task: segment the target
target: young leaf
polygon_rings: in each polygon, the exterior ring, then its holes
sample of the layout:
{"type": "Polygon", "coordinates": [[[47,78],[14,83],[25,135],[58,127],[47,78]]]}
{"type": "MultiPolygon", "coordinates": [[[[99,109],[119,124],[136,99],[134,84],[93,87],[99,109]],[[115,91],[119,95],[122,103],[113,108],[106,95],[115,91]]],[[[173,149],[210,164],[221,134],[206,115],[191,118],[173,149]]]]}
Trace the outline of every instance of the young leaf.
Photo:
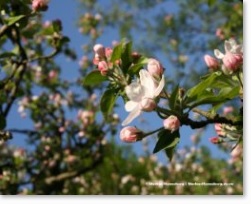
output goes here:
{"type": "Polygon", "coordinates": [[[105,91],[101,99],[100,103],[100,107],[104,117],[106,118],[112,111],[115,104],[117,98],[117,94],[116,94],[115,90],[111,89],[109,89],[105,91]]]}
{"type": "Polygon", "coordinates": [[[174,110],[177,106],[178,99],[179,95],[179,86],[176,86],[176,87],[172,93],[171,94],[169,101],[169,105],[171,110],[174,110]]]}
{"type": "Polygon", "coordinates": [[[122,64],[123,66],[123,70],[129,69],[127,68],[131,65],[132,61],[132,55],[131,57],[132,49],[132,42],[127,42],[123,44],[123,48],[121,56],[122,64]]]}
{"type": "Polygon", "coordinates": [[[170,161],[171,161],[174,153],[175,147],[171,147],[173,148],[169,148],[164,150],[166,154],[170,161]]]}
{"type": "Polygon", "coordinates": [[[176,131],[172,133],[168,130],[163,130],[159,132],[158,135],[159,138],[155,147],[153,151],[153,153],[156,153],[160,151],[161,150],[173,148],[175,148],[177,144],[178,144],[180,140],[180,136],[179,131],[176,131]]]}
{"type": "Polygon", "coordinates": [[[117,60],[121,58],[121,55],[123,51],[123,44],[121,43],[117,45],[116,45],[113,50],[111,58],[111,62],[115,62],[117,60]]]}
{"type": "Polygon", "coordinates": [[[106,78],[108,77],[106,77],[102,75],[101,74],[99,70],[95,70],[91,72],[84,78],[83,83],[84,86],[93,86],[98,85],[108,79],[106,78]]]}
{"type": "Polygon", "coordinates": [[[20,16],[8,17],[10,18],[6,19],[7,23],[7,25],[10,26],[16,23],[20,20],[24,18],[26,16],[24,15],[18,15],[20,16]]]}
{"type": "Polygon", "coordinates": [[[142,57],[141,57],[138,62],[138,63],[135,64],[130,67],[128,71],[128,74],[134,74],[138,73],[140,69],[142,69],[143,66],[148,63],[148,58],[142,57]]]}

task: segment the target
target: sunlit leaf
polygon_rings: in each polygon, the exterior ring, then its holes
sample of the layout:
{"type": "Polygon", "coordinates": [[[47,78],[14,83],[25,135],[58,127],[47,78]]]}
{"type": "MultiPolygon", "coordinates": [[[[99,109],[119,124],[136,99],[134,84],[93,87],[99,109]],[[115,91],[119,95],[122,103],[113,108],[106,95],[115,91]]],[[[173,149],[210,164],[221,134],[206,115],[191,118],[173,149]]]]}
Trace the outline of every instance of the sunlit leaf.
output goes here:
{"type": "Polygon", "coordinates": [[[83,83],[84,86],[94,86],[98,85],[108,79],[106,78],[108,77],[106,77],[102,75],[101,75],[99,70],[95,70],[91,72],[84,78],[83,83]]]}

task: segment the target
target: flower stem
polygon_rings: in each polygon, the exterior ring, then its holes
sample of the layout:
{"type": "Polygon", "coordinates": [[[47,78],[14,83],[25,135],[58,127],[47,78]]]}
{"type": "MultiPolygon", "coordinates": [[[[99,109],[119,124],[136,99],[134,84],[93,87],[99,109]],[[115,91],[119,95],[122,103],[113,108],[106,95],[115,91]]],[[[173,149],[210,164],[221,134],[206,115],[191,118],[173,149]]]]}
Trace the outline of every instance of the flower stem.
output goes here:
{"type": "Polygon", "coordinates": [[[164,129],[164,127],[160,127],[162,128],[159,128],[155,130],[144,134],[143,137],[144,138],[157,132],[159,132],[159,131],[164,129]]]}

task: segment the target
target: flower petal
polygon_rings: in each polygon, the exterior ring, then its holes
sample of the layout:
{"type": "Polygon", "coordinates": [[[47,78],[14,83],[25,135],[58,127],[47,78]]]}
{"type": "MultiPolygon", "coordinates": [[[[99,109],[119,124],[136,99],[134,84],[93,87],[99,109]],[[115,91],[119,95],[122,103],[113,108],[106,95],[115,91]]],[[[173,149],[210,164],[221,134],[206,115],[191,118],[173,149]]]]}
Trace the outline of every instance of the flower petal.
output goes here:
{"type": "Polygon", "coordinates": [[[134,108],[137,108],[135,107],[139,104],[137,102],[133,101],[129,101],[125,104],[125,108],[127,112],[131,112],[134,108]]]}
{"type": "Polygon", "coordinates": [[[221,59],[223,59],[224,55],[224,54],[217,49],[214,50],[214,56],[215,54],[216,58],[221,59]]]}
{"type": "Polygon", "coordinates": [[[165,85],[165,78],[163,74],[161,80],[162,81],[160,81],[158,86],[156,90],[155,89],[154,97],[156,97],[160,94],[163,89],[165,85]]]}
{"type": "Polygon", "coordinates": [[[136,106],[130,113],[124,121],[122,122],[122,126],[128,125],[133,120],[138,116],[140,115],[141,111],[140,107],[138,106],[136,106]]]}
{"type": "Polygon", "coordinates": [[[140,83],[134,82],[129,85],[125,87],[125,91],[129,99],[133,101],[140,101],[144,94],[144,92],[143,87],[139,84],[140,83]]]}
{"type": "Polygon", "coordinates": [[[142,69],[139,73],[140,77],[140,81],[141,85],[144,89],[144,97],[148,97],[150,98],[154,97],[154,92],[156,88],[156,86],[154,82],[154,80],[148,71],[142,69]]]}
{"type": "Polygon", "coordinates": [[[227,41],[226,39],[224,46],[225,48],[225,52],[231,52],[233,46],[234,48],[234,45],[233,45],[232,41],[227,41]]]}

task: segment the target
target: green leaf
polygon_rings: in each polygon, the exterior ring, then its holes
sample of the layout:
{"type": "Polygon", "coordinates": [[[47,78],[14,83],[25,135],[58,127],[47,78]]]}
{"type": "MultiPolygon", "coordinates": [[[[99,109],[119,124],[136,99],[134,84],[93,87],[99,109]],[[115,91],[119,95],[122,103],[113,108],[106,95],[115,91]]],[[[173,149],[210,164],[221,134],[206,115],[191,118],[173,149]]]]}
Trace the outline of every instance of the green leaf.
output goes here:
{"type": "Polygon", "coordinates": [[[132,42],[125,42],[127,43],[123,43],[123,47],[121,48],[123,48],[121,56],[122,64],[123,67],[122,68],[123,70],[127,70],[131,64],[132,62],[132,55],[131,57],[132,49],[132,42]]]}
{"type": "Polygon", "coordinates": [[[7,19],[6,20],[8,26],[10,26],[16,23],[21,20],[21,19],[25,17],[25,15],[20,15],[18,16],[10,17],[7,19]]]}
{"type": "Polygon", "coordinates": [[[171,161],[174,153],[175,147],[171,147],[173,148],[169,148],[164,150],[166,154],[170,161],[171,161]]]}
{"type": "Polygon", "coordinates": [[[120,59],[123,51],[123,46],[121,42],[120,44],[116,45],[113,50],[111,58],[111,62],[115,62],[116,60],[120,59]]]}
{"type": "Polygon", "coordinates": [[[210,105],[216,106],[222,103],[232,99],[238,96],[239,96],[239,87],[227,87],[225,88],[220,90],[218,94],[213,94],[213,93],[209,95],[210,94],[206,95],[201,94],[201,98],[198,99],[188,104],[192,107],[195,107],[199,105],[208,104],[212,104],[210,105]]]}
{"type": "Polygon", "coordinates": [[[179,96],[179,86],[177,85],[174,90],[171,94],[169,101],[169,106],[171,110],[175,110],[176,109],[178,104],[177,104],[179,96]]]}
{"type": "Polygon", "coordinates": [[[193,107],[204,104],[211,104],[215,105],[227,101],[225,100],[230,100],[239,95],[239,85],[237,81],[233,80],[231,76],[227,76],[223,74],[220,72],[215,72],[213,73],[208,75],[202,78],[203,79],[199,84],[192,88],[187,91],[187,95],[186,100],[185,102],[188,106],[193,107]]]}
{"type": "Polygon", "coordinates": [[[161,150],[173,148],[175,148],[178,143],[179,143],[180,139],[180,135],[178,130],[172,133],[168,130],[163,130],[159,132],[158,135],[159,138],[155,147],[153,151],[153,153],[156,153],[160,151],[161,150]]]}
{"type": "Polygon", "coordinates": [[[217,78],[220,73],[216,72],[213,73],[208,77],[202,81],[194,87],[190,89],[187,91],[187,95],[189,98],[193,98],[199,95],[205,91],[208,87],[212,87],[211,86],[217,78]]]}
{"type": "Polygon", "coordinates": [[[116,101],[118,95],[117,94],[115,90],[113,89],[109,89],[105,91],[101,99],[100,104],[100,108],[102,112],[104,117],[106,118],[112,111],[116,101]]]}
{"type": "Polygon", "coordinates": [[[140,69],[142,69],[144,65],[148,63],[148,59],[149,58],[141,57],[138,62],[138,63],[135,64],[130,67],[128,71],[128,74],[134,74],[138,73],[140,69]]]}
{"type": "Polygon", "coordinates": [[[3,58],[10,58],[11,57],[16,56],[16,54],[12,52],[3,52],[5,53],[0,54],[0,59],[3,58]]]}
{"type": "Polygon", "coordinates": [[[84,78],[83,83],[84,86],[94,86],[98,85],[108,79],[106,78],[108,77],[106,77],[102,75],[101,75],[99,70],[95,70],[91,72],[84,78]]]}
{"type": "Polygon", "coordinates": [[[5,117],[1,114],[0,115],[0,130],[3,130],[6,126],[6,121],[5,117]]]}

